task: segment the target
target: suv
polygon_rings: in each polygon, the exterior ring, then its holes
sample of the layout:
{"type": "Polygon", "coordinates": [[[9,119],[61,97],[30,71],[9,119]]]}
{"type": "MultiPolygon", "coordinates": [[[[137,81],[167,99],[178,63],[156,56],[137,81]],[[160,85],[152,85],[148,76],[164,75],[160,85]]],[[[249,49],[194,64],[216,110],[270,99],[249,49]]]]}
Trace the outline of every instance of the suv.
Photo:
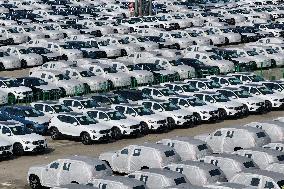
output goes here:
{"type": "Polygon", "coordinates": [[[193,79],[185,80],[185,82],[189,84],[198,89],[202,90],[206,90],[217,89],[223,87],[218,83],[217,83],[212,80],[205,78],[201,78],[203,79],[193,79]]]}
{"type": "Polygon", "coordinates": [[[192,112],[184,110],[183,110],[178,106],[170,102],[169,102],[162,100],[142,100],[144,101],[139,101],[138,104],[140,104],[144,106],[146,108],[150,109],[156,113],[156,114],[164,116],[167,116],[167,119],[168,123],[182,127],[186,127],[190,126],[194,123],[195,119],[195,118],[192,113],[192,112]]]}
{"type": "Polygon", "coordinates": [[[82,112],[83,109],[90,109],[94,108],[99,107],[99,106],[96,101],[90,98],[86,97],[78,96],[74,96],[76,97],[68,97],[59,99],[59,101],[62,105],[63,104],[71,109],[76,112],[82,112]]]}
{"type": "Polygon", "coordinates": [[[72,109],[62,104],[57,101],[39,101],[31,103],[31,106],[37,110],[44,113],[47,117],[51,118],[55,115],[53,114],[63,113],[72,112],[72,109]]]}
{"type": "Polygon", "coordinates": [[[224,87],[225,86],[234,86],[241,85],[242,83],[239,79],[233,76],[207,76],[206,78],[210,79],[224,87]]]}
{"type": "Polygon", "coordinates": [[[128,116],[131,116],[138,120],[142,124],[142,128],[143,128],[147,129],[142,132],[148,133],[150,131],[164,131],[168,129],[168,124],[165,116],[163,116],[157,117],[155,113],[151,110],[144,107],[140,105],[134,104],[113,104],[112,107],[113,108],[118,111],[128,116]]]}
{"type": "Polygon", "coordinates": [[[11,143],[13,147],[13,154],[17,156],[20,156],[24,154],[24,152],[40,152],[44,151],[47,147],[47,143],[46,139],[42,136],[31,132],[28,128],[23,125],[19,123],[8,121],[0,121],[0,139],[3,139],[11,143]]]}
{"type": "Polygon", "coordinates": [[[181,95],[185,95],[192,96],[194,92],[199,91],[198,89],[193,86],[189,83],[179,82],[170,82],[172,83],[168,83],[160,84],[163,86],[168,88],[176,93],[181,95]]]}
{"type": "Polygon", "coordinates": [[[5,140],[2,140],[1,138],[0,143],[0,158],[5,157],[10,157],[12,154],[12,144],[9,142],[5,140]]]}
{"type": "MultiPolygon", "coordinates": [[[[102,93],[98,94],[95,94],[95,95],[91,97],[94,101],[101,105],[109,105],[113,104],[128,103],[128,100],[127,100],[120,95],[119,94],[107,93],[102,93]]],[[[118,91],[114,91],[115,93],[118,91]]]]}
{"type": "Polygon", "coordinates": [[[60,113],[55,116],[50,120],[49,129],[51,136],[52,139],[55,140],[60,138],[63,136],[79,137],[84,145],[87,145],[92,143],[92,141],[97,141],[108,140],[110,137],[110,131],[109,126],[99,123],[99,124],[88,116],[80,113],[71,112],[69,113],[60,113]]]}
{"type": "Polygon", "coordinates": [[[127,89],[123,90],[120,90],[114,91],[114,93],[119,95],[123,98],[128,100],[129,101],[133,101],[131,102],[147,99],[151,99],[153,98],[149,95],[148,95],[137,89],[127,89]]]}
{"type": "Polygon", "coordinates": [[[199,98],[199,99],[204,101],[212,106],[214,106],[219,109],[219,117],[222,119],[229,117],[231,117],[233,118],[242,116],[245,111],[244,106],[244,105],[238,102],[235,102],[231,101],[226,97],[220,93],[216,92],[206,91],[202,91],[204,92],[198,92],[193,95],[199,98]]]}
{"type": "Polygon", "coordinates": [[[232,73],[227,75],[229,76],[233,76],[237,78],[243,82],[245,85],[245,83],[249,83],[256,82],[265,81],[263,77],[260,76],[250,72],[239,72],[237,73],[232,73]]]}
{"type": "Polygon", "coordinates": [[[152,96],[155,100],[156,99],[166,100],[171,97],[176,95],[178,94],[168,88],[163,86],[152,86],[148,87],[148,86],[146,87],[140,87],[139,90],[141,90],[144,94],[152,96]]]}
{"type": "MultiPolygon", "coordinates": [[[[143,128],[143,126],[146,127],[140,121],[136,119],[131,117],[127,117],[123,114],[116,110],[104,107],[100,107],[102,108],[97,108],[91,110],[87,109],[83,111],[92,118],[107,125],[111,128],[112,133],[112,137],[115,139],[121,139],[123,135],[124,136],[137,135],[141,132],[143,132],[148,128],[143,128]]],[[[148,133],[144,133],[142,134],[146,134],[148,133]]]]}

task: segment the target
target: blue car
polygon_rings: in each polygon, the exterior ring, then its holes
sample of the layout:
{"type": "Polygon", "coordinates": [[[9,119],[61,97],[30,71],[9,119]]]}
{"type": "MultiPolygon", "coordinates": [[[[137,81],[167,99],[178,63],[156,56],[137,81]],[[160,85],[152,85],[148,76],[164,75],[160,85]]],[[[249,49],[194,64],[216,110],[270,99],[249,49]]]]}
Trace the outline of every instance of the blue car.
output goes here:
{"type": "Polygon", "coordinates": [[[31,107],[27,106],[5,106],[0,108],[1,117],[4,119],[18,121],[22,123],[28,128],[34,132],[38,134],[46,134],[47,130],[48,130],[49,118],[42,113],[35,109],[31,107]]]}

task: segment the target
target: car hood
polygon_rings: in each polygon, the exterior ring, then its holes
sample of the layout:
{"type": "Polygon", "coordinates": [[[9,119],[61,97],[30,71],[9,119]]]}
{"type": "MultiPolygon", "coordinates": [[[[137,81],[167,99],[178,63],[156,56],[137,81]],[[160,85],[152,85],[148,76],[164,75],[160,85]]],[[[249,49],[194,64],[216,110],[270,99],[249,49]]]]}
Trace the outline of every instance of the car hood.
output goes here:
{"type": "Polygon", "coordinates": [[[40,140],[44,140],[46,139],[42,136],[34,133],[30,134],[22,135],[17,135],[15,136],[23,141],[31,141],[31,142],[40,140]]]}

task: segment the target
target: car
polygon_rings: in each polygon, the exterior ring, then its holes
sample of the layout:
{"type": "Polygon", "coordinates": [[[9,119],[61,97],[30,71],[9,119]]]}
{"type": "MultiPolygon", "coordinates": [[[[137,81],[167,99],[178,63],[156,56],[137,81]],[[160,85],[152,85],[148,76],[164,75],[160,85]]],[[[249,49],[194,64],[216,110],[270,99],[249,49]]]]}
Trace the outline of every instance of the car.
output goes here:
{"type": "Polygon", "coordinates": [[[34,108],[27,106],[22,106],[16,105],[18,106],[4,106],[0,108],[0,111],[2,115],[6,117],[10,120],[14,120],[22,123],[29,129],[33,132],[37,133],[38,134],[46,134],[48,127],[49,121],[49,117],[46,116],[42,113],[38,111],[34,108]]]}
{"type": "Polygon", "coordinates": [[[264,131],[256,128],[248,127],[239,127],[235,126],[237,127],[231,127],[218,129],[214,132],[209,134],[205,134],[197,135],[193,138],[199,139],[204,141],[210,146],[214,153],[229,153],[243,149],[260,146],[258,147],[260,147],[267,144],[271,142],[271,140],[264,131]]]}
{"type": "Polygon", "coordinates": [[[51,119],[49,125],[49,129],[48,127],[52,139],[55,140],[59,139],[64,136],[68,136],[80,138],[81,142],[85,145],[89,145],[90,144],[94,141],[102,141],[109,140],[111,137],[111,133],[109,126],[105,125],[106,124],[99,123],[88,116],[81,113],[71,112],[69,113],[62,113],[58,114],[51,119]]]}
{"type": "Polygon", "coordinates": [[[195,124],[200,124],[200,122],[212,122],[223,119],[220,115],[219,109],[213,106],[209,105],[208,105],[197,97],[191,96],[181,95],[177,95],[177,96],[169,98],[169,101],[174,104],[175,104],[182,108],[180,109],[186,110],[192,112],[196,119],[195,122],[195,124]]]}
{"type": "Polygon", "coordinates": [[[252,122],[245,125],[243,126],[253,127],[258,128],[264,130],[271,139],[271,142],[283,142],[284,138],[284,125],[281,123],[273,121],[268,121],[264,122],[252,122]]]}
{"type": "Polygon", "coordinates": [[[174,96],[178,94],[177,93],[166,87],[157,85],[153,85],[155,86],[147,86],[139,87],[138,89],[142,91],[145,94],[153,97],[153,99],[168,100],[169,98],[174,96]]]}
{"type": "Polygon", "coordinates": [[[217,89],[223,87],[218,83],[217,83],[212,80],[204,78],[201,78],[197,79],[193,78],[193,79],[184,80],[184,82],[189,84],[194,87],[200,90],[206,90],[217,89]]]}
{"type": "Polygon", "coordinates": [[[157,168],[162,168],[168,164],[172,162],[176,162],[180,161],[180,156],[175,152],[173,148],[166,146],[157,144],[149,143],[145,143],[140,145],[131,145],[127,146],[120,150],[107,152],[100,154],[99,159],[107,162],[110,166],[114,172],[125,173],[131,173],[142,169],[157,168]]]}
{"type": "Polygon", "coordinates": [[[49,99],[49,100],[53,99],[57,99],[64,96],[63,91],[58,87],[51,83],[48,83],[43,80],[39,78],[33,77],[20,77],[15,79],[19,82],[20,86],[24,86],[32,89],[33,94],[35,99],[43,99],[41,100],[49,99]]]}
{"type": "MultiPolygon", "coordinates": [[[[36,47],[30,46],[30,47],[28,46],[25,50],[27,54],[31,53],[35,53],[41,55],[43,60],[43,63],[51,61],[56,61],[64,59],[64,57],[57,53],[55,53],[46,48],[45,48],[41,46],[38,47],[34,46],[36,47]]],[[[31,43],[31,42],[32,41],[28,42],[31,43]]]]}
{"type": "Polygon", "coordinates": [[[167,121],[167,117],[163,115],[158,117],[156,115],[152,110],[148,109],[141,105],[135,104],[114,104],[110,106],[112,107],[112,108],[127,116],[130,116],[141,122],[143,128],[145,128],[144,132],[146,133],[151,132],[164,132],[168,130],[170,125],[167,121]]]}
{"type": "Polygon", "coordinates": [[[213,152],[211,148],[203,141],[189,137],[175,137],[173,138],[163,139],[157,142],[157,144],[161,144],[164,145],[169,146],[175,149],[175,150],[181,158],[182,161],[191,160],[198,160],[204,157],[204,156],[211,155],[213,152]]]}
{"type": "Polygon", "coordinates": [[[176,162],[172,162],[165,166],[165,169],[175,171],[180,173],[184,175],[188,179],[191,184],[199,186],[202,186],[215,183],[223,182],[227,182],[227,180],[224,174],[221,170],[221,169],[214,165],[207,163],[200,162],[196,161],[186,160],[188,161],[176,162]],[[200,176],[195,176],[198,175],[200,176]]]}
{"type": "Polygon", "coordinates": [[[273,92],[282,94],[284,93],[283,86],[283,81],[279,81],[280,80],[276,81],[263,81],[258,83],[260,83],[268,88],[273,91],[273,92]]]}
{"type": "Polygon", "coordinates": [[[248,83],[257,82],[264,81],[266,80],[262,77],[254,73],[248,72],[238,72],[234,73],[226,74],[229,76],[233,76],[237,78],[243,82],[244,83],[248,83]]]}
{"type": "Polygon", "coordinates": [[[32,77],[36,77],[41,79],[49,83],[51,83],[55,85],[60,88],[63,92],[64,96],[72,96],[82,94],[85,92],[85,87],[84,83],[74,79],[72,79],[64,74],[62,71],[54,70],[31,70],[29,74],[32,77]]]}
{"type": "Polygon", "coordinates": [[[231,76],[218,76],[215,75],[211,76],[207,76],[206,78],[210,79],[224,87],[225,86],[237,86],[242,84],[242,83],[238,78],[231,76]]]}
{"type": "Polygon", "coordinates": [[[151,169],[143,170],[139,170],[131,173],[126,176],[129,178],[130,178],[138,180],[143,181],[148,188],[151,189],[162,189],[171,186],[177,186],[183,184],[189,183],[189,182],[185,177],[183,174],[168,170],[162,169],[153,168],[151,169]]]}
{"type": "Polygon", "coordinates": [[[247,157],[238,156],[230,154],[210,154],[212,155],[207,155],[199,159],[199,161],[212,164],[219,167],[223,172],[228,180],[229,179],[230,179],[235,175],[240,172],[242,172],[248,170],[259,169],[257,165],[253,161],[253,160],[247,157]]]}
{"type": "Polygon", "coordinates": [[[67,97],[59,99],[59,103],[60,103],[68,107],[73,111],[78,112],[82,112],[82,110],[87,109],[91,109],[96,108],[100,106],[96,101],[91,98],[86,97],[82,96],[76,96],[72,97],[67,97]]]}
{"type": "Polygon", "coordinates": [[[264,113],[268,111],[266,104],[264,100],[257,97],[255,97],[249,94],[247,91],[237,87],[224,87],[220,89],[215,90],[228,98],[233,101],[239,102],[244,104],[246,114],[247,113],[264,113]]]}
{"type": "Polygon", "coordinates": [[[250,93],[251,95],[262,99],[265,100],[266,106],[268,110],[273,108],[274,109],[282,109],[284,106],[284,100],[283,95],[278,93],[274,93],[273,91],[266,87],[262,85],[257,83],[252,83],[254,84],[248,84],[240,86],[240,87],[250,93]]]}
{"type": "Polygon", "coordinates": [[[69,156],[71,157],[66,157],[55,160],[48,164],[44,165],[33,166],[29,168],[27,178],[29,184],[32,189],[37,189],[43,187],[57,187],[68,184],[72,183],[77,184],[82,184],[86,185],[91,178],[100,178],[106,176],[112,176],[112,171],[108,165],[104,162],[96,158],[85,156],[69,156]]]}
{"type": "Polygon", "coordinates": [[[60,113],[65,113],[72,112],[72,109],[62,104],[57,101],[39,101],[29,104],[38,111],[43,112],[45,116],[47,116],[51,119],[55,114],[60,113]]]}
{"type": "Polygon", "coordinates": [[[91,97],[94,101],[100,105],[104,106],[108,106],[112,104],[117,104],[126,103],[130,102],[122,96],[121,96],[119,92],[120,92],[120,90],[118,91],[113,91],[113,93],[100,93],[96,94],[91,97]]]}
{"type": "Polygon", "coordinates": [[[263,148],[259,147],[253,147],[255,148],[244,149],[238,150],[240,151],[233,152],[233,154],[238,155],[244,156],[250,158],[257,164],[260,169],[264,169],[268,166],[273,163],[283,163],[284,159],[284,153],[276,150],[263,148]]]}
{"type": "Polygon", "coordinates": [[[231,100],[220,93],[212,91],[204,91],[202,92],[195,92],[194,95],[196,97],[203,101],[207,104],[214,107],[218,108],[219,112],[219,117],[222,119],[231,117],[234,118],[244,116],[242,115],[246,114],[244,105],[243,104],[239,102],[231,101],[231,100]]]}
{"type": "Polygon", "coordinates": [[[180,81],[182,82],[176,82],[164,83],[160,84],[160,85],[168,88],[176,93],[181,95],[185,95],[192,96],[194,93],[195,92],[200,90],[194,87],[194,86],[189,83],[187,83],[180,81]]]}
{"type": "Polygon", "coordinates": [[[167,121],[170,125],[169,127],[175,128],[176,126],[181,127],[188,127],[192,126],[195,121],[195,118],[192,112],[184,110],[183,110],[178,106],[170,102],[163,100],[141,100],[143,101],[138,101],[138,104],[140,104],[144,106],[146,108],[151,110],[157,114],[159,115],[166,116],[167,116],[167,121]]]}
{"type": "Polygon", "coordinates": [[[105,176],[107,177],[99,178],[93,178],[89,181],[88,185],[94,187],[100,187],[100,186],[104,188],[111,189],[123,188],[124,189],[147,189],[147,188],[143,182],[133,179],[125,177],[119,176],[105,176]]]}
{"type": "Polygon", "coordinates": [[[0,158],[8,158],[12,156],[13,152],[12,152],[13,150],[12,145],[13,147],[12,143],[11,143],[6,140],[1,139],[0,142],[0,158]]]}
{"type": "Polygon", "coordinates": [[[33,133],[26,127],[23,124],[10,121],[1,121],[0,124],[0,131],[1,129],[0,139],[8,141],[12,146],[12,151],[15,156],[20,156],[24,154],[26,152],[32,152],[36,153],[45,151],[47,148],[47,140],[42,136],[35,133],[33,133]]]}
{"type": "Polygon", "coordinates": [[[112,132],[111,131],[112,138],[116,139],[116,140],[120,139],[124,136],[134,136],[146,134],[148,128],[143,128],[146,126],[137,119],[131,117],[127,117],[123,114],[116,110],[110,108],[104,107],[99,107],[95,109],[87,109],[82,111],[92,118],[107,125],[108,125],[112,132]]]}
{"type": "Polygon", "coordinates": [[[0,80],[0,91],[3,93],[7,94],[9,99],[9,102],[14,103],[14,101],[19,100],[19,101],[24,100],[32,101],[33,95],[32,89],[29,88],[24,86],[20,86],[16,79],[5,77],[1,77],[0,80]]]}
{"type": "Polygon", "coordinates": [[[114,93],[127,100],[128,101],[132,102],[136,102],[140,100],[154,99],[152,98],[153,97],[144,93],[140,90],[136,89],[121,89],[123,90],[118,90],[114,91],[114,93]]]}
{"type": "Polygon", "coordinates": [[[270,188],[279,189],[283,188],[284,184],[283,176],[282,174],[269,171],[261,170],[250,170],[252,171],[247,171],[239,173],[236,175],[231,179],[230,178],[230,182],[234,183],[243,184],[250,187],[257,188],[270,188]]]}

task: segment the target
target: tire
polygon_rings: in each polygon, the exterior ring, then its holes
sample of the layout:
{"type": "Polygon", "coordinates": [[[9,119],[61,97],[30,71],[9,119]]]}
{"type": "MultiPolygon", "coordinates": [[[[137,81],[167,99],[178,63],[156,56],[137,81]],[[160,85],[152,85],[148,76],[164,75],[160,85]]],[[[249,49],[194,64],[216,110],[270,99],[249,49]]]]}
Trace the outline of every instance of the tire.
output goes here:
{"type": "Polygon", "coordinates": [[[57,140],[60,139],[60,133],[58,129],[54,127],[50,129],[50,133],[51,137],[53,140],[57,140]]]}
{"type": "Polygon", "coordinates": [[[112,134],[111,134],[113,139],[118,140],[122,138],[122,134],[120,129],[116,127],[112,128],[112,134]]]}
{"type": "Polygon", "coordinates": [[[0,71],[4,71],[5,69],[4,65],[2,65],[4,64],[0,62],[0,71]]]}
{"type": "Polygon", "coordinates": [[[272,103],[269,101],[265,101],[266,109],[267,111],[271,111],[272,109],[272,103]]]}
{"type": "Polygon", "coordinates": [[[23,144],[17,143],[13,145],[13,154],[16,156],[22,156],[24,153],[24,149],[22,145],[23,144]]]}
{"type": "Polygon", "coordinates": [[[21,60],[21,68],[27,68],[28,64],[27,66],[27,61],[25,60],[21,60]]]}
{"type": "Polygon", "coordinates": [[[16,100],[16,98],[14,94],[10,93],[8,95],[8,104],[14,104],[16,100]]]}
{"type": "Polygon", "coordinates": [[[42,189],[43,188],[40,182],[40,178],[39,180],[38,176],[34,175],[30,175],[29,178],[29,184],[32,189],[42,189]]]}
{"type": "Polygon", "coordinates": [[[90,145],[92,142],[90,135],[87,133],[82,133],[81,136],[81,142],[85,145],[90,145]]]}
{"type": "Polygon", "coordinates": [[[227,114],[225,110],[224,109],[220,109],[219,112],[219,119],[224,120],[226,118],[227,114]]]}
{"type": "Polygon", "coordinates": [[[244,115],[245,116],[249,115],[249,110],[247,105],[244,105],[245,110],[244,115]]]}
{"type": "Polygon", "coordinates": [[[141,129],[142,133],[146,135],[149,134],[149,128],[147,124],[148,123],[142,122],[141,123],[141,129]]]}
{"type": "Polygon", "coordinates": [[[195,122],[194,120],[194,125],[198,125],[201,124],[201,120],[202,122],[200,114],[196,113],[194,113],[194,115],[196,118],[195,122]]]}

